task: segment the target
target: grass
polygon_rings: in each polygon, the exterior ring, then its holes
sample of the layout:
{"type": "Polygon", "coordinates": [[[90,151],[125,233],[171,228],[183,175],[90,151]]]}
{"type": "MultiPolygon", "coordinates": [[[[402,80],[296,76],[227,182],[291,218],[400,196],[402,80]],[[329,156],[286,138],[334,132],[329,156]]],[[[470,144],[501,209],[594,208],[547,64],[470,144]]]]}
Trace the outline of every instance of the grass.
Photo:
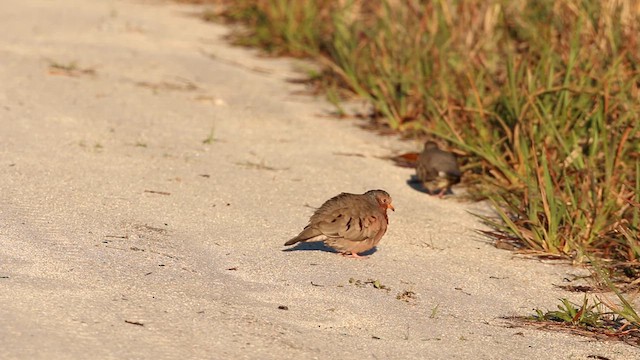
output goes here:
{"type": "Polygon", "coordinates": [[[537,326],[546,330],[563,331],[585,336],[594,337],[605,340],[619,340],[631,345],[640,347],[640,317],[629,300],[612,281],[606,269],[602,267],[599,260],[591,259],[595,276],[598,283],[596,287],[600,289],[608,289],[616,296],[617,300],[608,299],[604,293],[595,297],[590,303],[589,298],[585,295],[580,304],[574,303],[565,298],[561,299],[557,310],[545,311],[535,308],[535,315],[528,317],[512,317],[508,319],[530,325],[537,326]]]}
{"type": "Polygon", "coordinates": [[[557,306],[559,310],[543,312],[542,310],[536,309],[536,314],[532,318],[533,320],[542,321],[553,321],[565,323],[576,326],[584,326],[601,327],[603,323],[603,308],[601,303],[597,302],[590,304],[588,298],[585,296],[581,305],[572,303],[566,299],[561,299],[561,304],[557,306]]]}
{"type": "Polygon", "coordinates": [[[202,140],[202,144],[206,145],[210,145],[211,144],[217,140],[215,136],[215,126],[212,126],[210,131],[208,135],[205,139],[202,140]]]}
{"type": "Polygon", "coordinates": [[[607,311],[605,306],[597,300],[590,302],[585,296],[581,304],[576,304],[561,298],[557,310],[545,311],[537,309],[535,315],[528,317],[510,317],[506,319],[512,322],[512,326],[526,325],[549,331],[565,332],[588,337],[604,340],[622,341],[633,346],[640,346],[640,328],[635,324],[630,323],[613,312],[607,311]]]}
{"type": "Polygon", "coordinates": [[[535,315],[528,317],[512,317],[507,319],[551,331],[561,331],[606,340],[618,340],[634,346],[640,346],[640,323],[629,319],[626,314],[622,315],[620,311],[609,311],[610,307],[599,300],[594,300],[590,302],[588,297],[584,296],[583,300],[579,305],[564,298],[560,300],[557,310],[543,311],[539,309],[535,309],[535,315]]]}

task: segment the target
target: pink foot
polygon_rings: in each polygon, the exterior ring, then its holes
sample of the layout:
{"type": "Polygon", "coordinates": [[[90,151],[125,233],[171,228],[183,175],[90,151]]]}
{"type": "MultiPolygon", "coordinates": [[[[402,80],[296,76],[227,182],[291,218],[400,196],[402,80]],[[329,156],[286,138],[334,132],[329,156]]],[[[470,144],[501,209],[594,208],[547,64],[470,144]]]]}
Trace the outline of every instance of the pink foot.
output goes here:
{"type": "Polygon", "coordinates": [[[360,259],[368,259],[368,256],[361,256],[354,252],[348,252],[350,253],[345,252],[340,254],[342,255],[342,256],[351,258],[360,259]]]}

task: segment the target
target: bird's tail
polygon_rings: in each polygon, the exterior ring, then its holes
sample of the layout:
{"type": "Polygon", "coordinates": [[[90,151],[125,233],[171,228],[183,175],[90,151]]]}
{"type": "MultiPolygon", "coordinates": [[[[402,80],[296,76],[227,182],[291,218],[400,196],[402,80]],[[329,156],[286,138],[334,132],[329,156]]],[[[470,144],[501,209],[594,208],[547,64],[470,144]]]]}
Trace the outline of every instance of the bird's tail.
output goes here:
{"type": "Polygon", "coordinates": [[[284,246],[288,246],[293,245],[301,241],[302,240],[298,237],[300,236],[297,236],[287,241],[284,245],[284,246]]]}
{"type": "Polygon", "coordinates": [[[322,241],[328,238],[316,229],[311,227],[306,227],[300,234],[286,242],[284,245],[287,246],[295,244],[299,242],[314,241],[322,241]]]}

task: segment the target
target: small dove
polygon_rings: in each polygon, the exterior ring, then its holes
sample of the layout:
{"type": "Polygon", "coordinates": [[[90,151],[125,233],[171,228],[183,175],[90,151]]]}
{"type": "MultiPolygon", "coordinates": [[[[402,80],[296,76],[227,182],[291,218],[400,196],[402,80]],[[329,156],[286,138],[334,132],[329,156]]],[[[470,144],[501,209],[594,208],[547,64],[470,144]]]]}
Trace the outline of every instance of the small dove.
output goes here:
{"type": "Polygon", "coordinates": [[[355,258],[362,257],[358,254],[371,249],[377,245],[385,233],[388,225],[387,209],[395,210],[391,203],[392,199],[385,190],[370,190],[362,194],[342,193],[326,201],[310,218],[308,224],[300,234],[283,244],[287,246],[300,242],[319,241],[343,254],[355,258]]]}
{"type": "Polygon", "coordinates": [[[431,195],[436,194],[441,198],[450,190],[452,185],[459,183],[461,179],[461,172],[458,166],[455,155],[449,152],[441,150],[435,142],[431,141],[427,141],[424,146],[424,149],[420,155],[417,162],[416,171],[417,176],[431,195]]]}

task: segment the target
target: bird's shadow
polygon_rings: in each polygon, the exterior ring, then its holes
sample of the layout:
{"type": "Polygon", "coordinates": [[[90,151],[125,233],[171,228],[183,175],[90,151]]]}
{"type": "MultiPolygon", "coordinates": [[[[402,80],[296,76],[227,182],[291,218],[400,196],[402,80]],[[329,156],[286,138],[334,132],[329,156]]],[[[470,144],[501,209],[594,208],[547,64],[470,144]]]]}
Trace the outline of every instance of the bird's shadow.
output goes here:
{"type": "MultiPolygon", "coordinates": [[[[415,190],[422,193],[434,196],[438,194],[437,191],[441,190],[440,189],[436,189],[433,193],[423,185],[422,181],[415,175],[411,175],[410,179],[406,181],[409,186],[410,187],[415,190]]],[[[451,189],[447,189],[444,195],[453,195],[453,193],[451,189]]]]}
{"type": "Polygon", "coordinates": [[[415,190],[419,192],[431,195],[428,189],[426,189],[422,183],[416,175],[411,175],[411,177],[406,181],[409,186],[410,187],[415,190]]]}
{"type": "MultiPolygon", "coordinates": [[[[335,253],[340,253],[334,249],[330,247],[325,245],[322,241],[315,241],[313,242],[298,242],[295,246],[281,250],[284,252],[299,251],[321,251],[335,253]]],[[[371,249],[364,252],[358,254],[362,256],[365,256],[373,254],[377,251],[376,247],[371,249]]]]}

